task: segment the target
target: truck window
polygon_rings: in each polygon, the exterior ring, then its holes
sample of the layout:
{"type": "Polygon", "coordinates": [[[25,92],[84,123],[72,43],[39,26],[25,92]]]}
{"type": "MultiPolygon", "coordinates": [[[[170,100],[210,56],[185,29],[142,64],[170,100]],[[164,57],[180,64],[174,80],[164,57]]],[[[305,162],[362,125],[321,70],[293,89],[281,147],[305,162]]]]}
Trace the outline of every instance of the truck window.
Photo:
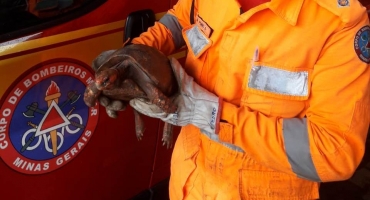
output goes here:
{"type": "Polygon", "coordinates": [[[18,37],[48,28],[67,21],[72,20],[96,8],[107,0],[0,0],[0,42],[18,37]]]}

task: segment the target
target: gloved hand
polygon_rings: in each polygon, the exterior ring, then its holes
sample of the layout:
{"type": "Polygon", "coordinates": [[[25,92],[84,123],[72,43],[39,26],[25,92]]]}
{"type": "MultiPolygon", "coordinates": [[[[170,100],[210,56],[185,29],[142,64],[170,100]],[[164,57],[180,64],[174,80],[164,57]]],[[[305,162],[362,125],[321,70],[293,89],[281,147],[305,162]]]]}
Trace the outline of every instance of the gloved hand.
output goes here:
{"type": "Polygon", "coordinates": [[[219,118],[221,111],[220,104],[221,106],[221,99],[214,94],[208,91],[196,83],[191,76],[188,75],[182,67],[180,63],[173,57],[170,61],[179,86],[179,94],[177,94],[173,97],[173,101],[178,107],[177,113],[166,113],[156,105],[139,98],[130,100],[130,105],[136,110],[143,114],[154,118],[158,118],[165,122],[179,126],[184,126],[190,124],[197,126],[197,127],[210,133],[218,133],[219,118]]]}

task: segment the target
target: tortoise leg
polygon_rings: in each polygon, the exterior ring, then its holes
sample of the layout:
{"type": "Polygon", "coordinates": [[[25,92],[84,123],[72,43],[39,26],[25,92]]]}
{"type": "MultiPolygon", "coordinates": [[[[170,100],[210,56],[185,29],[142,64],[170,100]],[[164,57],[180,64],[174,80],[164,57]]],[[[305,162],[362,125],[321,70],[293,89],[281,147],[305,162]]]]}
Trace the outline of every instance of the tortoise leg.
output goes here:
{"type": "Polygon", "coordinates": [[[162,139],[163,143],[163,147],[165,144],[167,147],[167,149],[172,148],[173,142],[173,125],[168,123],[164,123],[163,134],[162,139]]]}
{"type": "Polygon", "coordinates": [[[142,117],[141,119],[141,115],[138,111],[134,110],[133,109],[135,120],[135,128],[137,139],[140,140],[142,139],[143,133],[145,129],[144,123],[142,117]]]}
{"type": "MultiPolygon", "coordinates": [[[[168,113],[172,113],[176,112],[177,108],[178,107],[174,104],[173,104],[171,99],[166,96],[160,89],[156,87],[151,79],[141,70],[137,68],[132,68],[131,73],[132,71],[132,76],[131,78],[141,89],[146,95],[151,102],[161,108],[164,112],[168,113]]],[[[134,62],[136,61],[132,61],[130,62],[134,62]]],[[[119,74],[122,72],[118,72],[119,74]]]]}

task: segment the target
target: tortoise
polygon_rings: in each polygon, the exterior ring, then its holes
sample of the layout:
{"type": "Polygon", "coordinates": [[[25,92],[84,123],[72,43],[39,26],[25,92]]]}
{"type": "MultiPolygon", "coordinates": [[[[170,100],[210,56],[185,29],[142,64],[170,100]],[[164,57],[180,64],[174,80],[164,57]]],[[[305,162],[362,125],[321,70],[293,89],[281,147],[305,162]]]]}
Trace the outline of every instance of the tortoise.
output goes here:
{"type": "MultiPolygon", "coordinates": [[[[176,112],[177,108],[170,97],[176,94],[178,90],[178,85],[169,60],[162,52],[152,47],[141,44],[129,44],[117,50],[112,50],[101,53],[93,62],[92,67],[95,72],[95,80],[87,86],[84,95],[84,101],[86,105],[90,107],[95,106],[99,98],[100,103],[107,108],[107,114],[113,118],[117,117],[115,111],[125,106],[129,100],[136,98],[140,98],[159,106],[164,112],[171,113],[176,112]],[[113,100],[109,106],[110,99],[113,100]]],[[[144,132],[144,124],[140,113],[134,109],[135,123],[135,129],[138,140],[141,140],[144,132]]],[[[172,147],[172,134],[173,126],[165,122],[162,139],[163,143],[168,148],[172,147]]]]}

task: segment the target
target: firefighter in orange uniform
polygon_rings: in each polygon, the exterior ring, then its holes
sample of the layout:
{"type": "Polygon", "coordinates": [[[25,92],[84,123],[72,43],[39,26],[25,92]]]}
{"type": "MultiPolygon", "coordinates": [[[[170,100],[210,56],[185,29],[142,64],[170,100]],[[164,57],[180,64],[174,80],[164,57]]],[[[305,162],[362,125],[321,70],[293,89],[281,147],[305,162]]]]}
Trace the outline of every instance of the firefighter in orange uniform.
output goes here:
{"type": "Polygon", "coordinates": [[[183,126],[175,145],[171,162],[170,199],[175,200],[215,199],[219,200],[256,199],[288,200],[319,199],[319,182],[341,181],[350,178],[363,157],[370,118],[370,87],[369,46],[370,28],[365,8],[356,0],[319,0],[313,1],[253,0],[179,0],[177,4],[152,27],[132,42],[156,47],[167,55],[186,45],[189,50],[184,67],[174,59],[170,60],[182,91],[175,99],[179,107],[177,113],[165,113],[155,106],[137,99],[131,101],[130,105],[144,114],[176,125],[183,126]]]}

